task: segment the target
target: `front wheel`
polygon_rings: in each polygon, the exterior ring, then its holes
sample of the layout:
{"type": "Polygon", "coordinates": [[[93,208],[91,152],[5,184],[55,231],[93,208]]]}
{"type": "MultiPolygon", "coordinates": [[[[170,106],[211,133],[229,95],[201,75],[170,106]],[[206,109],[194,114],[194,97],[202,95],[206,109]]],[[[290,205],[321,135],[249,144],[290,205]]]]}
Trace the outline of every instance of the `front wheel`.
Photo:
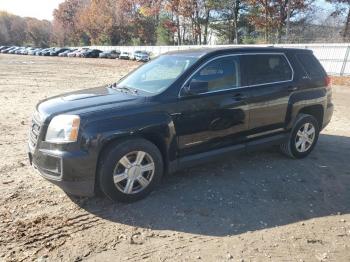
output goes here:
{"type": "Polygon", "coordinates": [[[130,139],[120,143],[111,146],[103,153],[99,171],[99,180],[101,189],[106,196],[115,201],[128,202],[139,200],[147,196],[155,187],[159,182],[163,173],[163,162],[161,154],[156,146],[147,140],[146,139],[135,139],[130,139]]]}
{"type": "Polygon", "coordinates": [[[304,114],[300,114],[297,119],[289,136],[287,141],[281,145],[281,151],[289,157],[294,158],[300,159],[305,157],[311,153],[317,142],[320,131],[318,121],[311,115],[304,114]]]}

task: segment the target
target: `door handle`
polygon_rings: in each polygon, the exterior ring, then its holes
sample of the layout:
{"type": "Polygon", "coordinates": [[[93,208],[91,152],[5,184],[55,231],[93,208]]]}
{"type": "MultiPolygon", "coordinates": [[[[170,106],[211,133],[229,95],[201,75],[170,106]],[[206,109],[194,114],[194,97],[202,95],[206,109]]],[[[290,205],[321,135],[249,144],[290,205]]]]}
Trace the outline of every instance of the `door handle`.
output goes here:
{"type": "Polygon", "coordinates": [[[288,86],[288,91],[294,91],[298,90],[298,87],[294,86],[290,86],[289,88],[288,86]]]}

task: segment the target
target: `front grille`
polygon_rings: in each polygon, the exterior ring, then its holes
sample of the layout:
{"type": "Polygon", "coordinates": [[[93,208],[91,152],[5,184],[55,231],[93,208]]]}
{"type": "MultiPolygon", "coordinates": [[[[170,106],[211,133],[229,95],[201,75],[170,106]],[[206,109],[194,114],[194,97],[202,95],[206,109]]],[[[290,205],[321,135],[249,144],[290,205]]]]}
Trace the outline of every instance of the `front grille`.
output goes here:
{"type": "Polygon", "coordinates": [[[40,122],[34,118],[33,116],[32,121],[29,134],[29,142],[31,147],[34,148],[36,147],[37,143],[40,133],[41,126],[40,122]]]}

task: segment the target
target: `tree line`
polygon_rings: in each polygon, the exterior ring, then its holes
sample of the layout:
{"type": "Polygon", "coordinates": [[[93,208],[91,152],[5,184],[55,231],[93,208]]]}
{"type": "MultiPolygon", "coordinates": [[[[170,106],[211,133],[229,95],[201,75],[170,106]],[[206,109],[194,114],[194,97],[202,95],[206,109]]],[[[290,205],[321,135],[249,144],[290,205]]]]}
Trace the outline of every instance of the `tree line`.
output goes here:
{"type": "MultiPolygon", "coordinates": [[[[290,20],[293,26],[308,22],[308,16],[315,12],[314,0],[64,0],[53,13],[53,22],[31,18],[24,18],[9,14],[5,12],[0,12],[0,44],[11,44],[22,45],[26,43],[38,46],[58,45],[63,46],[94,45],[162,45],[207,44],[214,32],[220,43],[273,43],[288,42],[290,20]]],[[[326,0],[335,6],[335,10],[330,16],[342,16],[346,17],[341,34],[344,39],[348,39],[350,34],[350,0],[326,0]]]]}
{"type": "Polygon", "coordinates": [[[46,20],[40,20],[33,18],[26,17],[26,18],[10,14],[6,12],[0,11],[0,45],[24,45],[28,43],[35,46],[48,46],[52,38],[52,29],[51,22],[46,20]]]}

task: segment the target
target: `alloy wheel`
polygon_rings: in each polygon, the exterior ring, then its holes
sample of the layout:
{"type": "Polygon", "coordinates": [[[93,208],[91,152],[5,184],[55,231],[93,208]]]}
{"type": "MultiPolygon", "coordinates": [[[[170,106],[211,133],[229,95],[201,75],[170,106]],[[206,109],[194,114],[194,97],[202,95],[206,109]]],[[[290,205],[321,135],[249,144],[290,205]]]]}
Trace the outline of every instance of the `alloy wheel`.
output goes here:
{"type": "Polygon", "coordinates": [[[301,153],[303,153],[309,150],[313,144],[315,137],[316,131],[314,126],[310,123],[305,123],[305,124],[301,126],[296,135],[295,142],[296,150],[301,153]]]}
{"type": "Polygon", "coordinates": [[[127,154],[122,157],[118,162],[115,167],[113,175],[113,180],[115,185],[118,190],[125,194],[135,194],[140,192],[146,188],[150,183],[153,177],[155,169],[154,159],[148,153],[141,151],[135,151],[127,154]]]}

